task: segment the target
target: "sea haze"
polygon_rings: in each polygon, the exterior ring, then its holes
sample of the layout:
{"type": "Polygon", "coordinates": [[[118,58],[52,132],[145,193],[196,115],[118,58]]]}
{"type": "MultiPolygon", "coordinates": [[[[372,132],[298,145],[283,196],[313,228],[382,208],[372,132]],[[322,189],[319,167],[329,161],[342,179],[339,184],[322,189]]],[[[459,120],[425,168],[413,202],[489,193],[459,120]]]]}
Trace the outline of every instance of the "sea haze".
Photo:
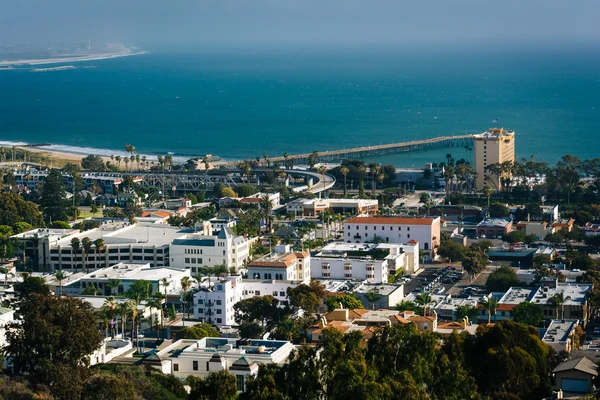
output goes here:
{"type": "MultiPolygon", "coordinates": [[[[515,130],[518,156],[553,162],[566,152],[585,158],[597,157],[600,143],[600,55],[597,49],[514,52],[482,51],[426,54],[421,52],[393,50],[351,52],[333,51],[298,52],[174,53],[156,51],[151,54],[108,60],[77,63],[74,69],[34,72],[28,67],[0,71],[0,142],[54,143],[64,149],[79,147],[103,149],[105,154],[122,151],[124,143],[133,143],[142,154],[165,154],[172,151],[176,157],[200,156],[209,152],[227,159],[255,158],[267,152],[270,156],[335,149],[419,139],[451,134],[477,133],[493,126],[492,120],[497,119],[499,126],[515,130]]],[[[466,157],[464,148],[382,156],[377,161],[404,166],[421,166],[425,161],[440,162],[448,151],[456,158],[466,157]]]]}

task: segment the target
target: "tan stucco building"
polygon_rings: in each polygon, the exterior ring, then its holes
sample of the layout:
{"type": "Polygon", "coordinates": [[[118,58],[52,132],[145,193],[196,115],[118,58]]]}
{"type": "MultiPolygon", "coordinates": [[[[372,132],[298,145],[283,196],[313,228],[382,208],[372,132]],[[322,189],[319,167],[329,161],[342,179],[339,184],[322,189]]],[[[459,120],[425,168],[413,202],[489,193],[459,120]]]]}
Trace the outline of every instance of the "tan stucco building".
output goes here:
{"type": "Polygon", "coordinates": [[[486,167],[495,164],[501,164],[508,161],[514,161],[515,155],[515,144],[514,131],[509,131],[502,128],[490,128],[488,131],[474,136],[474,154],[476,177],[476,187],[480,189],[487,185],[493,189],[500,189],[500,177],[492,174],[486,171],[486,167]]]}

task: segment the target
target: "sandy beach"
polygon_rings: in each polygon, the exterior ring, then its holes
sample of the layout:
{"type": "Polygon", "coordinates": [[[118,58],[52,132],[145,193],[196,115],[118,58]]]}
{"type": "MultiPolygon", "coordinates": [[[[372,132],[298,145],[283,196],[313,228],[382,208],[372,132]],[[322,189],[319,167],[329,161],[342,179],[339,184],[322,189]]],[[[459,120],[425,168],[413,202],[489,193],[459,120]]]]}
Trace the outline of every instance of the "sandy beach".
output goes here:
{"type": "MultiPolygon", "coordinates": [[[[57,161],[59,164],[69,162],[76,163],[80,163],[82,158],[86,157],[87,155],[75,153],[60,151],[43,149],[34,147],[30,147],[14,146],[17,148],[26,151],[34,153],[41,153],[50,158],[57,161]]],[[[106,162],[111,160],[110,156],[98,155],[106,162]]]]}
{"type": "Polygon", "coordinates": [[[122,52],[80,56],[66,57],[61,57],[42,59],[7,60],[0,61],[0,67],[6,67],[24,65],[30,65],[34,66],[39,65],[82,62],[102,60],[109,59],[132,56],[147,54],[148,52],[144,51],[136,52],[132,52],[128,49],[122,52]]]}

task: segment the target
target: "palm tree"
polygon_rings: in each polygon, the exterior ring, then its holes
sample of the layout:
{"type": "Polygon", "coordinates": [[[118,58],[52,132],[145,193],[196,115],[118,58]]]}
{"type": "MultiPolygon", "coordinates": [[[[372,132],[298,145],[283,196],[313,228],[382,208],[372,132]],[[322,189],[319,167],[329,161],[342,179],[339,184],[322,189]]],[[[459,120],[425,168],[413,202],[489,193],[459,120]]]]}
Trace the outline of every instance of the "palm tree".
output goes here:
{"type": "Polygon", "coordinates": [[[92,242],[90,238],[88,237],[84,237],[81,241],[81,243],[83,250],[85,261],[84,266],[85,264],[85,271],[87,274],[88,268],[88,256],[92,246],[92,242]]]}
{"type": "Polygon", "coordinates": [[[116,278],[111,278],[106,285],[106,286],[110,288],[111,290],[112,295],[114,296],[118,294],[118,289],[121,284],[122,283],[120,279],[116,278]]]}
{"type": "Polygon", "coordinates": [[[61,295],[63,294],[62,285],[62,281],[66,278],[66,274],[62,270],[58,270],[57,272],[56,270],[55,277],[58,282],[59,282],[60,294],[61,295]]]}
{"type": "Polygon", "coordinates": [[[131,324],[132,327],[131,332],[131,339],[133,343],[135,332],[135,326],[137,318],[139,313],[138,308],[138,304],[135,300],[130,300],[125,303],[127,312],[131,318],[132,323],[131,324]]]}
{"type": "MultiPolygon", "coordinates": [[[[106,247],[104,240],[100,238],[99,238],[94,241],[94,245],[97,256],[96,260],[98,263],[98,257],[100,253],[105,253],[106,247]]],[[[108,265],[107,266],[105,262],[105,267],[109,266],[108,265]]]]}
{"type": "Polygon", "coordinates": [[[121,156],[117,155],[115,158],[115,160],[117,163],[119,170],[120,168],[120,166],[122,158],[121,156]]]}
{"type": "Polygon", "coordinates": [[[121,316],[121,323],[123,339],[125,336],[126,327],[126,323],[128,312],[128,302],[122,302],[124,303],[120,303],[117,309],[118,312],[121,316]]]}
{"type": "Polygon", "coordinates": [[[146,162],[147,158],[146,156],[141,156],[142,165],[144,168],[144,170],[147,165],[146,162]]]}
{"type": "MultiPolygon", "coordinates": [[[[103,306],[103,311],[107,314],[111,321],[113,321],[115,317],[115,315],[117,308],[117,303],[114,297],[110,296],[105,299],[103,306]]],[[[115,331],[114,333],[111,329],[111,337],[115,337],[115,331]]],[[[114,326],[116,326],[116,324],[113,325],[113,329],[114,331],[114,326]]]]}
{"type": "Polygon", "coordinates": [[[167,295],[168,287],[171,282],[168,278],[165,277],[160,279],[160,283],[163,287],[164,289],[165,307],[168,305],[168,299],[167,295]]]}
{"type": "Polygon", "coordinates": [[[495,312],[498,305],[498,301],[495,297],[491,296],[489,297],[482,303],[481,303],[483,310],[487,312],[488,316],[488,324],[491,323],[491,317],[493,311],[496,320],[496,312],[495,312]]]}
{"type": "Polygon", "coordinates": [[[487,203],[488,211],[489,213],[490,205],[490,198],[492,194],[493,191],[492,190],[489,186],[485,185],[482,189],[481,191],[487,198],[487,203]]]}
{"type": "Polygon", "coordinates": [[[77,269],[77,261],[76,263],[77,254],[81,246],[81,243],[79,239],[78,238],[74,238],[70,241],[73,252],[73,265],[76,273],[77,269]]]}
{"type": "Polygon", "coordinates": [[[187,292],[191,286],[191,278],[187,276],[184,276],[181,280],[181,286],[183,290],[184,294],[183,299],[183,309],[182,322],[182,326],[185,326],[185,314],[187,298],[187,292]]]}
{"type": "Polygon", "coordinates": [[[379,294],[377,289],[372,289],[374,290],[369,291],[366,296],[367,299],[370,303],[373,310],[374,310],[376,302],[381,299],[381,296],[379,294]]]}
{"type": "Polygon", "coordinates": [[[347,167],[343,166],[340,169],[340,173],[343,175],[344,179],[344,199],[347,195],[347,176],[349,172],[349,170],[347,167]]]}
{"type": "Polygon", "coordinates": [[[560,319],[564,319],[564,306],[565,300],[564,293],[560,292],[551,297],[548,301],[556,310],[556,317],[558,320],[559,316],[559,308],[562,312],[562,318],[560,319]]]}
{"type": "Polygon", "coordinates": [[[98,286],[93,282],[86,286],[82,292],[82,294],[87,295],[97,296],[100,292],[100,290],[98,286]]]}
{"type": "Polygon", "coordinates": [[[327,168],[324,166],[320,166],[318,169],[318,173],[320,173],[322,178],[323,193],[324,193],[325,189],[325,173],[327,172],[327,168]]]}
{"type": "MultiPolygon", "coordinates": [[[[155,310],[160,311],[160,326],[164,325],[164,317],[162,307],[162,301],[159,299],[152,299],[148,301],[147,300],[147,305],[150,309],[152,315],[152,309],[157,309],[155,310]]],[[[159,332],[158,325],[158,321],[156,321],[157,335],[157,337],[159,332]]]]}
{"type": "Polygon", "coordinates": [[[432,299],[432,298],[430,294],[426,293],[422,293],[417,296],[415,300],[417,304],[423,307],[423,311],[424,315],[428,315],[428,307],[430,303],[431,305],[432,299]]]}
{"type": "Polygon", "coordinates": [[[138,154],[135,155],[135,160],[137,165],[137,169],[140,170],[140,155],[138,154]]]}

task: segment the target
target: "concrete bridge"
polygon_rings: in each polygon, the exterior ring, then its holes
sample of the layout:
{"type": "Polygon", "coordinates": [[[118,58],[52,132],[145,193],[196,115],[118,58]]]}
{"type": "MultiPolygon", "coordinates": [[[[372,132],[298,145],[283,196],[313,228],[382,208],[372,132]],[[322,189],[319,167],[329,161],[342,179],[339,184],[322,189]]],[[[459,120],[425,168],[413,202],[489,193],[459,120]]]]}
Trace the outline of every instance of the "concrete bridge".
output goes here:
{"type": "MultiPolygon", "coordinates": [[[[318,152],[318,161],[334,161],[352,158],[363,158],[372,156],[392,154],[411,151],[450,147],[456,147],[473,146],[473,135],[469,134],[465,135],[460,135],[444,136],[433,138],[407,142],[403,142],[360,147],[320,152],[318,152]]],[[[307,163],[311,153],[288,155],[287,160],[293,160],[294,163],[307,163]]],[[[281,157],[272,157],[268,159],[272,162],[284,162],[287,158],[281,157]]]]}

